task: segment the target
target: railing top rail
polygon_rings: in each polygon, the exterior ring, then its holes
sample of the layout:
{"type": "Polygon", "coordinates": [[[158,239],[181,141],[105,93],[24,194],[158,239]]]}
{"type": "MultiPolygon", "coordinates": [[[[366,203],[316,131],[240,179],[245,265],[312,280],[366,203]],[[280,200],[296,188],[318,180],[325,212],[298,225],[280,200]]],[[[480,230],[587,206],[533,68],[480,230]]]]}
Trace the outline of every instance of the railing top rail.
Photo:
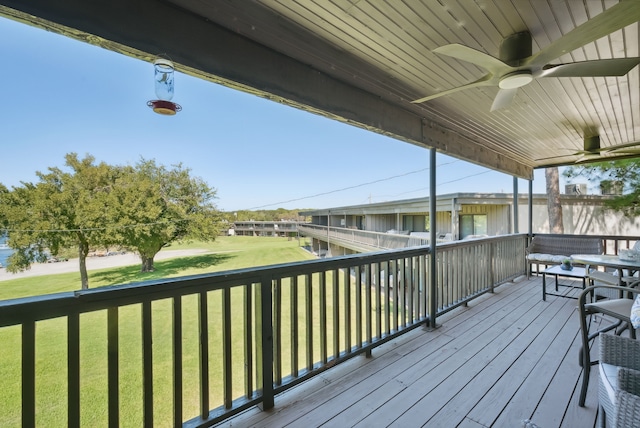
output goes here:
{"type": "Polygon", "coordinates": [[[582,237],[587,238],[600,238],[608,240],[640,240],[640,236],[624,235],[613,235],[591,234],[563,234],[541,233],[535,233],[532,235],[556,236],[563,237],[561,236],[570,237],[574,237],[578,238],[582,237]]]}
{"type": "MultiPolygon", "coordinates": [[[[385,232],[371,231],[358,229],[354,229],[343,227],[333,226],[329,226],[329,229],[347,232],[351,233],[371,235],[390,236],[402,237],[408,239],[411,235],[395,234],[385,232]]],[[[303,230],[305,228],[317,229],[326,231],[328,226],[324,225],[312,225],[306,224],[299,226],[299,230],[303,230]]]]}

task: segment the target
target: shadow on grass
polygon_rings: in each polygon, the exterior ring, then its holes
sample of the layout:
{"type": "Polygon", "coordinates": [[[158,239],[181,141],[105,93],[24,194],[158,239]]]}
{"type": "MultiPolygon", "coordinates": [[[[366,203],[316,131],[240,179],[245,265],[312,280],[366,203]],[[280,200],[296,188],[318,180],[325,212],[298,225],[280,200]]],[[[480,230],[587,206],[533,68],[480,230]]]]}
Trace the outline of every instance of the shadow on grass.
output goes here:
{"type": "Polygon", "coordinates": [[[116,268],[94,273],[89,272],[90,282],[99,283],[99,286],[127,284],[128,283],[172,277],[180,276],[180,274],[189,271],[188,275],[206,273],[208,269],[227,261],[237,256],[231,254],[205,254],[158,261],[154,262],[155,272],[140,272],[141,265],[131,266],[116,268]]]}

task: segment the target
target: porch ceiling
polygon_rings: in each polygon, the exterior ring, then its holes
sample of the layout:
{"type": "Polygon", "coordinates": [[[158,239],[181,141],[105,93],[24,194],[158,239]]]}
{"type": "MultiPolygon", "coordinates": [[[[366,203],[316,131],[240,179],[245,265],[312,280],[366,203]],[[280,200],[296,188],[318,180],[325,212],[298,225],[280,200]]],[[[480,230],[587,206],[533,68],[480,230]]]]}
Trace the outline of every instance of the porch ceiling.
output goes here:
{"type": "MultiPolygon", "coordinates": [[[[419,145],[520,177],[531,178],[534,168],[556,164],[571,164],[582,157],[573,153],[583,149],[583,137],[599,134],[601,148],[640,141],[640,66],[621,77],[583,77],[541,78],[518,90],[515,100],[508,108],[489,112],[498,87],[492,86],[471,88],[419,104],[410,101],[471,82],[483,76],[487,71],[466,61],[434,53],[435,48],[456,42],[496,57],[503,38],[523,30],[531,33],[533,54],[612,7],[619,7],[616,0],[477,0],[473,1],[445,0],[372,1],[340,0],[269,0],[265,1],[143,0],[0,0],[0,13],[151,62],[159,53],[169,55],[179,70],[419,145]]],[[[623,0],[629,7],[625,14],[632,24],[610,33],[616,24],[603,23],[597,26],[610,34],[549,60],[553,64],[612,58],[638,57],[640,4],[637,0],[623,0]]],[[[608,159],[630,155],[605,152],[600,155],[608,159]]]]}

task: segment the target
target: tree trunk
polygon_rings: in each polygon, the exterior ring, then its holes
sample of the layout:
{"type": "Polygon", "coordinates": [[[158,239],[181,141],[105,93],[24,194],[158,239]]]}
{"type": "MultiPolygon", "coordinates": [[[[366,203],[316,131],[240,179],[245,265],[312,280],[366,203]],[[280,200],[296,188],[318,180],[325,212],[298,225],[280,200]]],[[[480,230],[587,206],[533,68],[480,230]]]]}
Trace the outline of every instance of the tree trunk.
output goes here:
{"type": "Polygon", "coordinates": [[[79,251],[79,267],[81,278],[81,287],[84,291],[89,288],[89,283],[87,270],[86,265],[86,258],[88,254],[88,244],[85,240],[80,240],[78,249],[79,251]]]}
{"type": "Polygon", "coordinates": [[[548,212],[550,233],[556,233],[560,234],[564,233],[562,209],[560,199],[559,172],[557,167],[545,168],[546,187],[548,198],[548,212]]]}
{"type": "Polygon", "coordinates": [[[141,254],[141,258],[142,262],[141,272],[153,272],[154,270],[154,256],[148,257],[145,255],[141,254]]]}

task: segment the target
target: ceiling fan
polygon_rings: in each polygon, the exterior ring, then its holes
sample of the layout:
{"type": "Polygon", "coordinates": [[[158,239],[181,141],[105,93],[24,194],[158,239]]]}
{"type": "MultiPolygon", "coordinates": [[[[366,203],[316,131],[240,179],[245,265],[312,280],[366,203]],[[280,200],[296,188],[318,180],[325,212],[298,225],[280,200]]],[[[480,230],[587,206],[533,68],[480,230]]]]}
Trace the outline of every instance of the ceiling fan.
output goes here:
{"type": "Polygon", "coordinates": [[[575,28],[533,55],[531,34],[527,31],[516,33],[504,39],[500,45],[499,58],[460,44],[451,44],[434,49],[433,52],[469,62],[488,70],[487,74],[473,82],[412,101],[412,103],[420,103],[470,88],[486,86],[496,86],[500,88],[492,104],[491,112],[506,107],[511,104],[519,88],[528,84],[535,79],[543,77],[586,77],[623,76],[640,63],[640,57],[605,59],[563,64],[548,64],[559,57],[640,20],[640,9],[637,0],[621,0],[620,2],[575,28]]]}
{"type": "MultiPolygon", "coordinates": [[[[583,150],[579,150],[570,154],[564,155],[559,155],[537,159],[535,161],[563,158],[571,156],[581,156],[574,163],[580,163],[598,158],[600,158],[602,153],[610,153],[618,155],[640,155],[640,140],[633,142],[616,145],[602,148],[600,145],[600,135],[584,136],[584,146],[583,150]]],[[[602,160],[606,160],[605,156],[602,160]]]]}

